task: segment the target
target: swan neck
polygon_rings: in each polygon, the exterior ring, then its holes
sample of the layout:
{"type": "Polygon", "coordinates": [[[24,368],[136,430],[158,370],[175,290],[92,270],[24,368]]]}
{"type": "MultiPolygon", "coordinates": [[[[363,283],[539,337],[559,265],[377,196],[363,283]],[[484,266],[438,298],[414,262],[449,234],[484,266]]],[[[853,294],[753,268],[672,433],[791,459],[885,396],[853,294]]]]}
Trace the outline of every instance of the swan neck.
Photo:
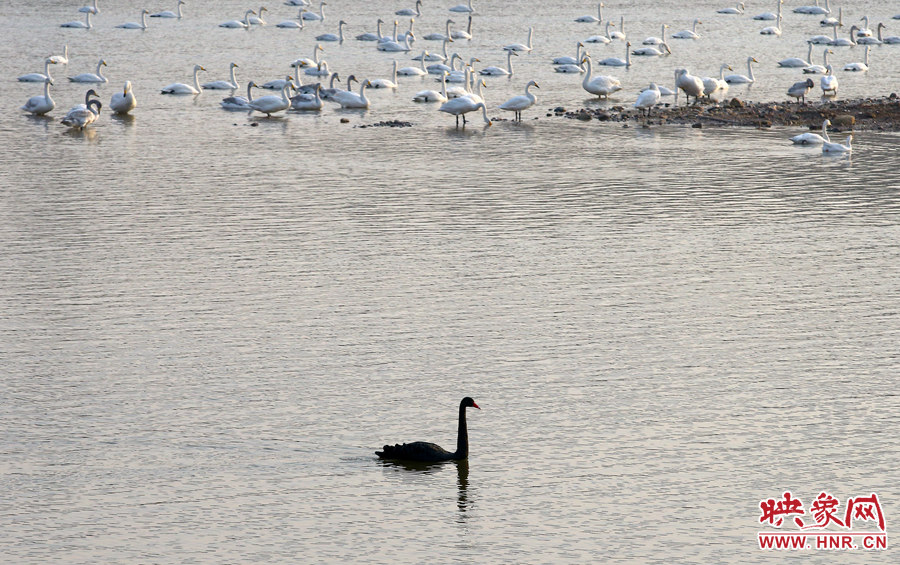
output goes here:
{"type": "Polygon", "coordinates": [[[195,67],[193,77],[194,87],[198,92],[202,91],[202,88],[199,82],[199,77],[198,77],[200,69],[195,67]]]}
{"type": "MultiPolygon", "coordinates": [[[[466,419],[466,405],[461,404],[459,408],[459,421],[458,428],[457,449],[455,454],[455,458],[460,459],[466,459],[469,451],[468,438],[466,419]]],[[[485,119],[487,120],[486,111],[484,112],[485,119]]],[[[485,106],[481,104],[483,111],[485,106]]]]}

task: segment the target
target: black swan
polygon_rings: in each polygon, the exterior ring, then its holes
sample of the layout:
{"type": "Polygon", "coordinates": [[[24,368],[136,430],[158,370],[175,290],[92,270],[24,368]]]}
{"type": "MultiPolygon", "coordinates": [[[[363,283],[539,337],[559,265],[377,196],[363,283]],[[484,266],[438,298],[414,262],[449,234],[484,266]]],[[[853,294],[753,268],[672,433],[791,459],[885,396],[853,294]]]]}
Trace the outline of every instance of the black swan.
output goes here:
{"type": "Polygon", "coordinates": [[[456,452],[449,452],[434,443],[426,442],[416,442],[383,446],[383,451],[375,451],[380,459],[391,459],[407,461],[432,462],[463,460],[467,458],[469,450],[465,410],[468,406],[480,409],[471,397],[464,397],[460,403],[459,408],[459,421],[457,447],[456,452]]]}

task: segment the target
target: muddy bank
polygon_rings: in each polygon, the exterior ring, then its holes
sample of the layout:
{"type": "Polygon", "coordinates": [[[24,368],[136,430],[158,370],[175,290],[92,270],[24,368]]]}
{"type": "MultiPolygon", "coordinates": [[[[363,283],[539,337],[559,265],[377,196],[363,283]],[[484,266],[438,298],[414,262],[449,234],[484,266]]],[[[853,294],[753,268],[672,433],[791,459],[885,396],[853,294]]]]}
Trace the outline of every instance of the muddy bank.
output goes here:
{"type": "Polygon", "coordinates": [[[841,100],[803,104],[788,102],[746,103],[735,97],[718,105],[701,103],[687,106],[664,103],[654,108],[649,119],[643,116],[631,106],[613,106],[602,109],[583,109],[572,111],[562,108],[551,109],[547,115],[588,121],[593,120],[645,124],[683,124],[695,127],[720,126],[738,126],[763,128],[774,126],[788,126],[820,128],[823,120],[830,119],[835,130],[900,131],[900,97],[893,93],[889,97],[873,99],[841,100]]]}

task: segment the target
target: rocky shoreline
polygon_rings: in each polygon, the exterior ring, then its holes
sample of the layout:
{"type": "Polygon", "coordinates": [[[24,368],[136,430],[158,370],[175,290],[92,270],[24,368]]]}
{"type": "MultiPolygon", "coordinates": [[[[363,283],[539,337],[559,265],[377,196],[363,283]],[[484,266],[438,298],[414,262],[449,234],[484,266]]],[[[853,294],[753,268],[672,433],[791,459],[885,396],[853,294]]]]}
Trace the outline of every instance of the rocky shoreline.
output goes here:
{"type": "Polygon", "coordinates": [[[722,104],[696,104],[679,107],[667,102],[654,108],[649,119],[630,106],[612,106],[602,109],[583,109],[572,111],[559,107],[550,110],[547,115],[587,121],[593,120],[628,123],[635,122],[641,125],[681,124],[699,128],[710,126],[735,126],[765,128],[775,126],[792,126],[819,129],[826,118],[831,121],[835,131],[900,131],[900,98],[895,92],[888,97],[853,100],[837,100],[818,103],[746,103],[735,97],[722,104]]]}

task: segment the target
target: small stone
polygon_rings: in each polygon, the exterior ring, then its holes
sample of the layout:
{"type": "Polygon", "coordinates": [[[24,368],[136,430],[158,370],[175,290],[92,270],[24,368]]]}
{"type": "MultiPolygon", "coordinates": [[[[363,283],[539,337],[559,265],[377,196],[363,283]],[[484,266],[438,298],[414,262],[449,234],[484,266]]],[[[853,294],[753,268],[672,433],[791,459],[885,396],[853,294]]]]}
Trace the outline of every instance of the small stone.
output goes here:
{"type": "Polygon", "coordinates": [[[346,124],[344,123],[348,123],[351,121],[347,118],[342,118],[340,119],[340,123],[346,124]]]}
{"type": "Polygon", "coordinates": [[[581,111],[583,112],[579,112],[576,116],[577,119],[583,121],[590,121],[592,118],[591,114],[586,111],[581,111]]]}
{"type": "Polygon", "coordinates": [[[702,129],[702,123],[698,122],[693,124],[692,125],[691,127],[695,129],[702,129]]]}
{"type": "Polygon", "coordinates": [[[567,111],[564,107],[560,106],[557,107],[553,109],[553,113],[554,112],[558,114],[561,114],[566,112],[567,111]]]}
{"type": "Polygon", "coordinates": [[[852,128],[856,121],[855,117],[851,115],[845,114],[835,116],[831,121],[836,127],[847,128],[852,128]]]}
{"type": "Polygon", "coordinates": [[[731,108],[741,108],[745,107],[745,106],[744,102],[737,98],[732,98],[729,103],[728,106],[731,108]]]}

